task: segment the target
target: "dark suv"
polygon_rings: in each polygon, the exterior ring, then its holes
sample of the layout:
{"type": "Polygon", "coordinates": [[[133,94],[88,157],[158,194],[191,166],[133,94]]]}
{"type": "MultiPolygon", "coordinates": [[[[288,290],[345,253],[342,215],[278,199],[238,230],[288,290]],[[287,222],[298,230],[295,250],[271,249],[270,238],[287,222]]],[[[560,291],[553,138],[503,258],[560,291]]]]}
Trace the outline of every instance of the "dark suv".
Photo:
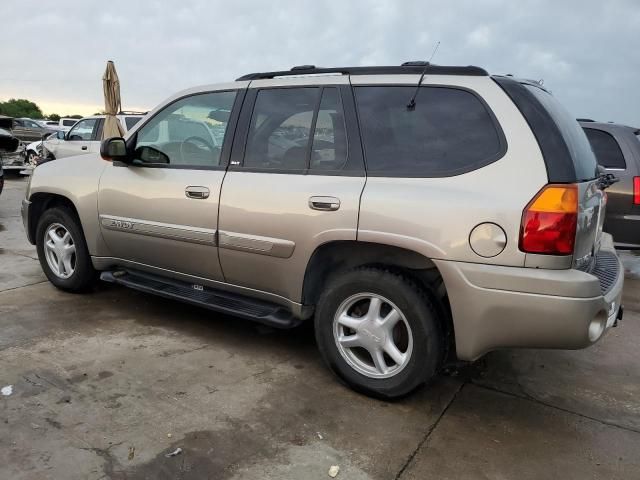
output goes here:
{"type": "Polygon", "coordinates": [[[579,119],[600,165],[621,180],[615,184],[607,191],[608,195],[607,215],[604,226],[604,230],[613,236],[615,246],[619,248],[627,248],[640,249],[640,129],[613,123],[602,123],[586,119],[579,119]]]}

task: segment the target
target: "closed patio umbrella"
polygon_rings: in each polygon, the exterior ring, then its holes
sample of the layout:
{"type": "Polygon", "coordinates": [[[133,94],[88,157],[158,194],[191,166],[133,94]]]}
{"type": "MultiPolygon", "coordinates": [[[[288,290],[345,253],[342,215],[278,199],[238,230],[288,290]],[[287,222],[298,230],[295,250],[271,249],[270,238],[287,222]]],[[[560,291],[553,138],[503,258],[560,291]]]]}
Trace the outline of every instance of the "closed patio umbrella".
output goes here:
{"type": "Polygon", "coordinates": [[[108,61],[106,69],[103,78],[103,88],[105,104],[105,111],[106,117],[101,139],[112,137],[120,137],[124,135],[124,131],[115,115],[121,110],[120,83],[113,61],[108,61]]]}

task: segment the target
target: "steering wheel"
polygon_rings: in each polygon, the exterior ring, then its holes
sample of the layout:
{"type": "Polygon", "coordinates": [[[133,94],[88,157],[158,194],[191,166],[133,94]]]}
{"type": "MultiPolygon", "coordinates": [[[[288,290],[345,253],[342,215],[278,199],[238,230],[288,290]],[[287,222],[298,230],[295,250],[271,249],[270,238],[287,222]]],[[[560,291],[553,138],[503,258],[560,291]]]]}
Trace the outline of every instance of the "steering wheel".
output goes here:
{"type": "Polygon", "coordinates": [[[180,155],[184,162],[185,157],[184,154],[184,148],[187,143],[192,151],[188,153],[193,155],[198,153],[202,150],[197,143],[201,144],[214,155],[214,146],[209,142],[203,138],[199,136],[190,136],[183,140],[180,145],[180,155]]]}

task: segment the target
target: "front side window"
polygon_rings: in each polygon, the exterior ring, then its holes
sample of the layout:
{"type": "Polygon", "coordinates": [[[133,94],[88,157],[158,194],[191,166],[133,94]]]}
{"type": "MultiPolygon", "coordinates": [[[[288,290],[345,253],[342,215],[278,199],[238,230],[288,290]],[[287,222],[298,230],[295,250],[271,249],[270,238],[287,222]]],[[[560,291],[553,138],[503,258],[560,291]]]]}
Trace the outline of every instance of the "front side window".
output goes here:
{"type": "Polygon", "coordinates": [[[179,166],[208,167],[219,166],[222,146],[236,95],[235,90],[194,95],[174,102],[161,111],[139,130],[134,158],[141,163],[162,163],[179,166]]]}
{"type": "Polygon", "coordinates": [[[494,120],[483,103],[472,93],[461,89],[440,87],[421,87],[416,99],[416,108],[408,109],[407,104],[415,91],[414,86],[364,86],[356,88],[356,99],[368,171],[375,175],[426,177],[435,177],[456,175],[476,169],[495,161],[504,154],[504,146],[494,120]]]}
{"type": "Polygon", "coordinates": [[[97,119],[87,119],[79,121],[70,131],[68,136],[68,140],[73,141],[88,141],[92,140],[92,136],[93,132],[97,119]]]}
{"type": "Polygon", "coordinates": [[[598,163],[605,168],[618,169],[626,169],[626,163],[622,152],[617,142],[612,135],[604,131],[590,128],[583,128],[590,143],[598,163]]]}

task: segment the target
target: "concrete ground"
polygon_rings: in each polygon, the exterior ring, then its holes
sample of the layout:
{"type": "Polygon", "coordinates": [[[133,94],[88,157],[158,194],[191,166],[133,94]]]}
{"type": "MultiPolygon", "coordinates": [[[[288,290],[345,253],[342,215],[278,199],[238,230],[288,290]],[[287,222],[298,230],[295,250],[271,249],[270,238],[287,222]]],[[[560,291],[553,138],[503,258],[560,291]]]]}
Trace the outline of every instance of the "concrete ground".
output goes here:
{"type": "Polygon", "coordinates": [[[0,387],[12,386],[10,395],[0,395],[0,479],[266,479],[324,479],[333,464],[341,467],[337,478],[352,479],[640,479],[640,257],[624,255],[629,268],[625,294],[625,322],[597,345],[584,351],[511,350],[492,353],[477,363],[437,378],[430,386],[399,402],[387,403],[361,396],[340,385],[324,367],[315,348],[312,329],[304,326],[292,331],[274,331],[240,320],[113,286],[101,285],[91,294],[73,295],[58,291],[45,281],[33,247],[26,242],[18,211],[26,182],[12,176],[0,198],[0,387]],[[181,453],[170,458],[165,455],[179,448],[181,453]]]}

